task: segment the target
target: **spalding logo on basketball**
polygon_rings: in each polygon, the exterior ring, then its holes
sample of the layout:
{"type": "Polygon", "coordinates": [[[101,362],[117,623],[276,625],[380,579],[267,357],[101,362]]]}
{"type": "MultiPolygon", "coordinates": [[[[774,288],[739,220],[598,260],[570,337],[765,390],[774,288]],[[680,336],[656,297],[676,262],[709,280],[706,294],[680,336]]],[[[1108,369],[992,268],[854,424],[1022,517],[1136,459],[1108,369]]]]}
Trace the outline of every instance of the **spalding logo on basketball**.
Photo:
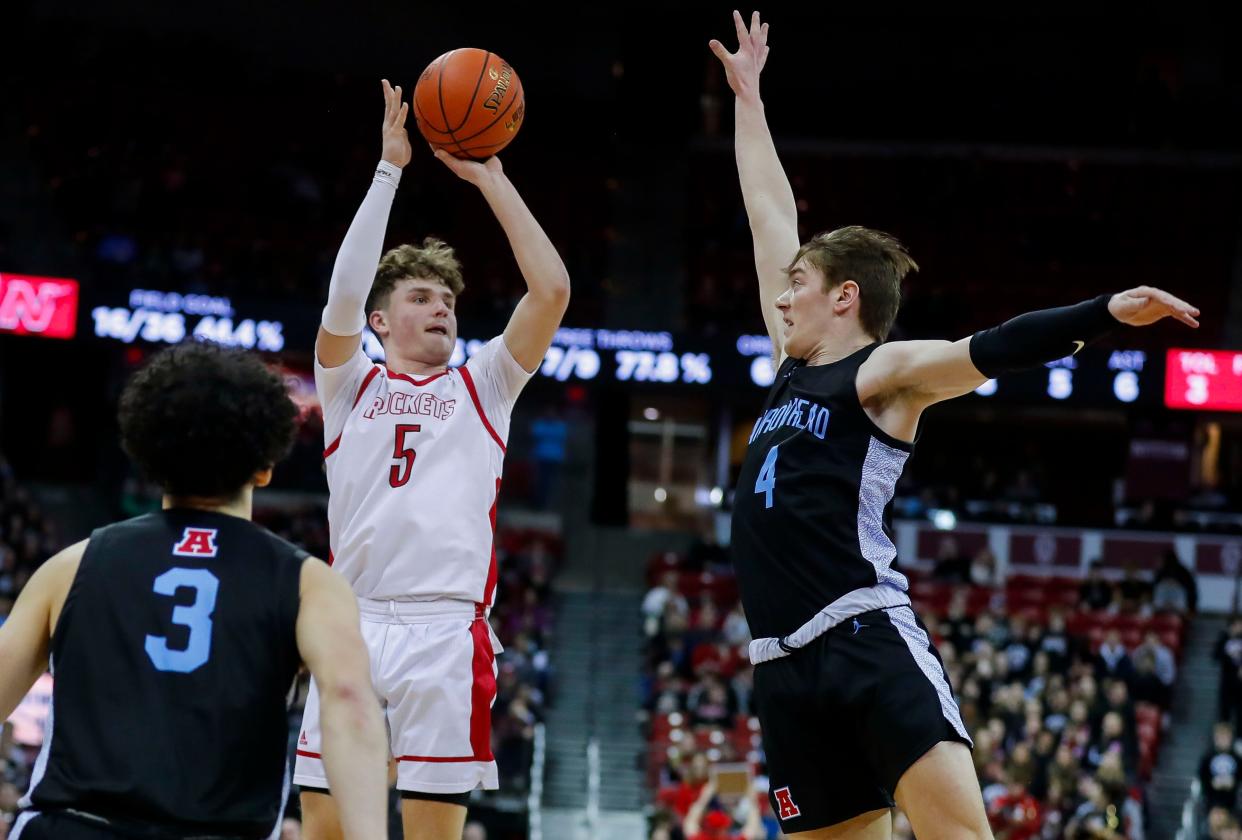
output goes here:
{"type": "Polygon", "coordinates": [[[433,61],[421,74],[413,94],[414,116],[421,135],[435,148],[442,149],[459,158],[484,159],[501,152],[516,136],[525,115],[524,93],[521,82],[512,66],[493,53],[478,49],[464,48],[448,52],[433,61]]]}

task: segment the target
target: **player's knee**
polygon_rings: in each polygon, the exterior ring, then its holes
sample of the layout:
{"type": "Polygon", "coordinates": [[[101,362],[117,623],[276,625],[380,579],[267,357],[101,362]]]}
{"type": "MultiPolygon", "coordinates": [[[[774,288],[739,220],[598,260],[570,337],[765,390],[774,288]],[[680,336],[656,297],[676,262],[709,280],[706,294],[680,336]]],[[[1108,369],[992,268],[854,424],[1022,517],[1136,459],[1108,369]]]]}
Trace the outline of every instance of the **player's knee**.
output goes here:
{"type": "Polygon", "coordinates": [[[991,829],[985,817],[978,821],[972,816],[959,821],[947,820],[939,822],[931,827],[920,830],[916,826],[916,836],[921,840],[925,837],[929,840],[994,840],[991,829]]]}
{"type": "Polygon", "coordinates": [[[459,840],[463,833],[467,812],[464,802],[452,801],[452,797],[437,797],[430,800],[417,795],[410,797],[403,795],[401,805],[404,834],[407,840],[459,840]]]}

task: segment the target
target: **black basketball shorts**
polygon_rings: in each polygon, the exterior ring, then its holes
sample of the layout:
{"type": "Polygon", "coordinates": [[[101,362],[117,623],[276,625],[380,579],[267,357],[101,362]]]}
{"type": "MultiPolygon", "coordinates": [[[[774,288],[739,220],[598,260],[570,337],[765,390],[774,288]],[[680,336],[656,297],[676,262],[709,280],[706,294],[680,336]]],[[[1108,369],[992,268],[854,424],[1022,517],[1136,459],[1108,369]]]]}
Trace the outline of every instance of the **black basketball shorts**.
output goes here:
{"type": "Polygon", "coordinates": [[[908,606],[865,612],[836,626],[791,654],[755,666],[753,699],[761,725],[770,782],[769,799],[785,833],[803,832],[838,824],[869,811],[892,807],[895,787],[907,769],[939,742],[949,740],[971,745],[938,654],[927,635],[925,627],[908,606]]]}

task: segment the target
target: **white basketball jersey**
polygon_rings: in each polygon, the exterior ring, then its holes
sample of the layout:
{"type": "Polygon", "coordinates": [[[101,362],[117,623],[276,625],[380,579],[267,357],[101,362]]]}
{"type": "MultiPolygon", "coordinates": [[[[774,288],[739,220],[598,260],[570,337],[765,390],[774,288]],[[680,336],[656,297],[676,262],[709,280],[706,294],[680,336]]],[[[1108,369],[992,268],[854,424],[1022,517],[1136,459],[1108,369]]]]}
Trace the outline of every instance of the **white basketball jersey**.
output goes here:
{"type": "Polygon", "coordinates": [[[521,368],[499,336],[483,347],[463,367],[421,379],[397,373],[370,361],[361,350],[341,367],[325,368],[315,361],[316,387],[324,409],[331,561],[360,597],[395,600],[461,599],[492,606],[498,576],[493,545],[497,499],[513,403],[531,375],[521,368]]]}

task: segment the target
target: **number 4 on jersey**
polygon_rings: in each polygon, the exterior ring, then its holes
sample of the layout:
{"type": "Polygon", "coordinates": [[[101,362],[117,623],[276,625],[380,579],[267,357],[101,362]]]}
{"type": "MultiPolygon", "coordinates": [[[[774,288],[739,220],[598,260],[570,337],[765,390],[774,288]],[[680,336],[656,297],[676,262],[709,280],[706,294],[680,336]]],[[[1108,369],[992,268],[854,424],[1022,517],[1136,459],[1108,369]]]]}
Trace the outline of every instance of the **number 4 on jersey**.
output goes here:
{"type": "Polygon", "coordinates": [[[773,508],[773,496],[776,480],[776,466],[779,446],[773,446],[768,452],[759,472],[755,486],[755,494],[766,493],[765,508],[773,508]]]}

